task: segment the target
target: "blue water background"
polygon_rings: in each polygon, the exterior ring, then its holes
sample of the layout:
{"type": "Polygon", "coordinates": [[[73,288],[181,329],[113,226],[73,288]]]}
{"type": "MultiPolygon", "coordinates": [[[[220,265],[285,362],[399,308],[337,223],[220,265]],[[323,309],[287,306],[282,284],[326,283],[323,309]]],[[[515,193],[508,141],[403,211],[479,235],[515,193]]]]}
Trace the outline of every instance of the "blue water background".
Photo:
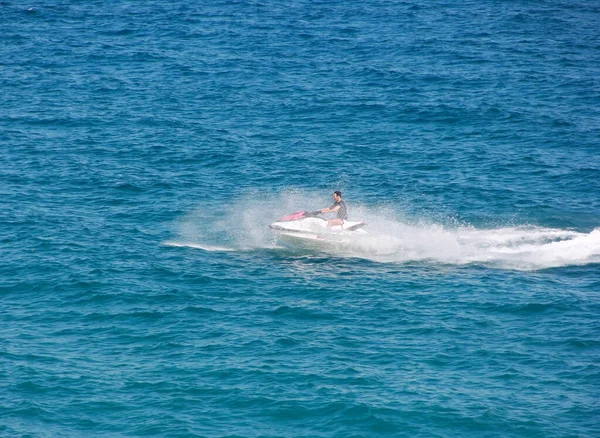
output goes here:
{"type": "Polygon", "coordinates": [[[600,437],[600,228],[600,5],[595,1],[546,0],[318,1],[0,1],[0,436],[461,437],[600,437]],[[325,208],[337,189],[342,190],[353,218],[367,220],[369,236],[353,249],[327,251],[283,248],[266,226],[291,210],[325,208]]]}

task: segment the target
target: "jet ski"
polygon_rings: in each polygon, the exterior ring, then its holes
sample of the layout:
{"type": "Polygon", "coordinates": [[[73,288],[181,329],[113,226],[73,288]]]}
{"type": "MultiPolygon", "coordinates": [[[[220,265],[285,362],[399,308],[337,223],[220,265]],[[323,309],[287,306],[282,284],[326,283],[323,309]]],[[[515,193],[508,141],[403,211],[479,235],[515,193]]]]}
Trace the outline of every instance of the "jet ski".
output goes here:
{"type": "Polygon", "coordinates": [[[339,225],[328,227],[328,221],[322,217],[318,217],[320,211],[309,212],[305,211],[300,211],[282,217],[269,226],[277,235],[278,241],[296,246],[303,246],[319,248],[328,247],[337,247],[341,248],[351,246],[352,243],[358,236],[368,234],[363,228],[366,224],[364,221],[345,221],[343,225],[339,225]]]}

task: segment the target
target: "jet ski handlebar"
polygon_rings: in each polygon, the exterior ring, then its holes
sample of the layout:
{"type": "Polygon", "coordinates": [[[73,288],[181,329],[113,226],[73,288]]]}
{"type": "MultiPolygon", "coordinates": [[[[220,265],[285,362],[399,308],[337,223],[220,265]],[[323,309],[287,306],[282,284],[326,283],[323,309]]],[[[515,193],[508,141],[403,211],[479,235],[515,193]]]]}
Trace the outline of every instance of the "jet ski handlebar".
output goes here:
{"type": "Polygon", "coordinates": [[[279,219],[279,221],[290,221],[304,218],[309,217],[315,217],[321,214],[321,213],[320,209],[316,211],[309,212],[305,211],[301,211],[287,215],[279,219]]]}

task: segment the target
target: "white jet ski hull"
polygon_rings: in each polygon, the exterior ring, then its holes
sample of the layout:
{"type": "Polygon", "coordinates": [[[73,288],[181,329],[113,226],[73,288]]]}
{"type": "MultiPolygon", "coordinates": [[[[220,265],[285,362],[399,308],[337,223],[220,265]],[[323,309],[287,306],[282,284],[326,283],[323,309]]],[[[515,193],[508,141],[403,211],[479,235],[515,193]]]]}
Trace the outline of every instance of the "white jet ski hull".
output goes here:
{"type": "Polygon", "coordinates": [[[326,233],[330,234],[349,233],[357,231],[366,225],[363,221],[347,221],[342,225],[337,225],[330,227],[327,226],[328,222],[326,220],[319,218],[309,217],[291,221],[279,221],[275,222],[270,225],[271,229],[284,232],[309,233],[318,234],[326,233]]]}
{"type": "Polygon", "coordinates": [[[358,235],[365,235],[364,229],[362,232],[351,236],[343,235],[325,236],[307,233],[300,233],[282,232],[278,233],[277,238],[278,243],[288,247],[324,250],[350,250],[357,245],[356,238],[357,240],[358,235]]]}
{"type": "Polygon", "coordinates": [[[355,239],[359,236],[367,234],[365,230],[361,229],[367,224],[361,221],[346,221],[342,226],[327,227],[328,222],[322,218],[314,217],[302,217],[298,219],[290,220],[282,219],[270,225],[270,228],[275,231],[278,241],[286,246],[319,249],[347,249],[352,247],[355,239]]]}

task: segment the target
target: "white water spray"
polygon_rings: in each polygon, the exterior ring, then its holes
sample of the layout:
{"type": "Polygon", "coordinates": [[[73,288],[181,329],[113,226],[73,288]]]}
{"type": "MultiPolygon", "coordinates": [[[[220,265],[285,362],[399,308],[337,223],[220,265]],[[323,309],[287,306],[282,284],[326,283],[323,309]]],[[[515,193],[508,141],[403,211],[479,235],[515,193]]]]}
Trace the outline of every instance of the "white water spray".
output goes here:
{"type": "MultiPolygon", "coordinates": [[[[371,208],[350,204],[350,218],[364,220],[367,224],[368,235],[358,236],[351,245],[342,249],[333,248],[327,252],[340,257],[354,257],[389,263],[423,262],[456,265],[477,264],[506,269],[533,270],[556,267],[600,263],[600,227],[588,233],[531,226],[520,226],[484,229],[458,225],[449,226],[422,220],[418,222],[406,220],[389,208],[371,208]]],[[[187,246],[210,251],[232,251],[276,248],[278,244],[268,225],[281,216],[299,210],[312,210],[331,205],[331,200],[321,194],[292,190],[276,195],[254,194],[236,202],[220,214],[199,209],[190,213],[177,224],[177,239],[164,243],[173,246],[187,246]]]]}

